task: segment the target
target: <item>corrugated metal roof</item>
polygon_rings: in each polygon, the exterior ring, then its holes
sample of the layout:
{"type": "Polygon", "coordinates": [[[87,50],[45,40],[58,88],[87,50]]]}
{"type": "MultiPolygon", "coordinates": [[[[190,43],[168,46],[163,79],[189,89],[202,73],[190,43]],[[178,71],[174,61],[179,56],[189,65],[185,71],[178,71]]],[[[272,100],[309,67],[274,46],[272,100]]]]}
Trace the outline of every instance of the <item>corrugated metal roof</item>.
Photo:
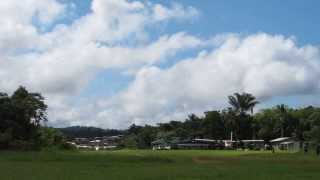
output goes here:
{"type": "Polygon", "coordinates": [[[269,142],[279,142],[284,141],[292,138],[290,137],[283,137],[275,139],[274,139],[269,142]]]}

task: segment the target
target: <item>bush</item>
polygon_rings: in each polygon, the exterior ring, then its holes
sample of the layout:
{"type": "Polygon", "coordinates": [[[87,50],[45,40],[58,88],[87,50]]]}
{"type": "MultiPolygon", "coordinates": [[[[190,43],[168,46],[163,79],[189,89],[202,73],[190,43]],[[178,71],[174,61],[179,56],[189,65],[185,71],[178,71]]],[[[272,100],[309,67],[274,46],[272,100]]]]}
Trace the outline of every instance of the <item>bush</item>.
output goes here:
{"type": "Polygon", "coordinates": [[[7,129],[5,132],[1,133],[0,134],[0,149],[5,149],[9,147],[9,142],[13,139],[12,135],[12,131],[11,129],[7,129]]]}
{"type": "Polygon", "coordinates": [[[77,148],[73,145],[69,143],[65,142],[66,143],[62,143],[59,148],[59,149],[68,150],[76,150],[77,148]]]}
{"type": "Polygon", "coordinates": [[[34,150],[35,148],[35,144],[33,142],[22,140],[14,140],[10,142],[9,141],[9,145],[10,149],[17,150],[25,151],[30,150],[34,150]]]}
{"type": "Polygon", "coordinates": [[[121,145],[123,147],[131,149],[137,149],[138,145],[137,141],[137,137],[134,135],[130,135],[128,136],[127,136],[122,140],[121,145]]]}
{"type": "Polygon", "coordinates": [[[56,149],[71,150],[76,148],[72,145],[67,143],[66,139],[60,131],[53,128],[44,127],[40,128],[38,133],[39,133],[37,141],[37,145],[40,149],[45,150],[54,150],[56,149]]]}

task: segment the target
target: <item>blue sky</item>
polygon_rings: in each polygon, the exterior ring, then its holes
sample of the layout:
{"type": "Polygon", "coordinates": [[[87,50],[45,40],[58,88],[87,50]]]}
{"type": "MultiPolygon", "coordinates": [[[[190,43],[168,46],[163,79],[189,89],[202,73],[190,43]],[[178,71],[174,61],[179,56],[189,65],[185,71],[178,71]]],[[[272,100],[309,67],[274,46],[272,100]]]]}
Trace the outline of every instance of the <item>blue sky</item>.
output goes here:
{"type": "MultiPolygon", "coordinates": [[[[277,0],[270,0],[266,1],[258,0],[203,0],[199,1],[189,0],[176,0],[175,3],[180,3],[189,6],[196,7],[201,13],[199,17],[189,22],[177,22],[164,25],[158,29],[152,29],[150,36],[156,38],[162,34],[183,31],[202,37],[208,37],[224,33],[230,33],[251,34],[261,32],[273,34],[280,34],[288,37],[293,36],[296,38],[299,45],[310,44],[316,45],[320,44],[320,23],[317,23],[319,15],[319,10],[320,2],[316,0],[300,1],[302,0],[284,0],[280,2],[277,0]]],[[[92,81],[83,94],[89,96],[112,95],[128,85],[129,82],[132,81],[132,77],[124,75],[118,72],[108,70],[103,72],[92,81]],[[100,92],[102,86],[106,86],[107,91],[100,92]]],[[[82,15],[88,13],[90,5],[90,0],[72,0],[79,8],[78,13],[82,15]]],[[[170,66],[177,61],[194,54],[194,52],[184,52],[161,66],[166,67],[170,66]]],[[[280,99],[282,98],[276,98],[271,100],[269,105],[285,102],[294,106],[300,105],[292,98],[280,99]]],[[[165,0],[152,0],[153,3],[159,3],[170,6],[173,1],[165,0]]]]}
{"type": "MultiPolygon", "coordinates": [[[[320,39],[318,33],[320,29],[320,25],[317,21],[317,17],[319,17],[319,8],[320,2],[316,0],[300,1],[302,0],[284,0],[280,1],[276,0],[270,0],[266,1],[260,0],[245,0],[241,1],[233,0],[203,0],[199,1],[183,0],[179,2],[194,6],[201,10],[202,15],[195,24],[188,27],[187,29],[191,32],[205,36],[228,32],[245,33],[249,34],[259,32],[265,32],[275,34],[282,34],[288,36],[294,36],[298,38],[300,43],[306,43],[319,44],[320,39]]],[[[173,31],[177,30],[173,26],[173,31]]]]}
{"type": "MultiPolygon", "coordinates": [[[[288,36],[294,36],[299,39],[299,43],[304,43],[319,44],[320,40],[318,33],[320,30],[320,25],[317,21],[319,16],[319,10],[320,2],[316,0],[300,1],[302,0],[284,0],[280,1],[276,0],[270,0],[266,1],[258,0],[244,0],[240,1],[234,0],[203,0],[199,1],[189,0],[177,0],[173,1],[165,0],[151,0],[150,2],[169,5],[173,2],[195,7],[201,12],[201,16],[197,20],[187,23],[181,23],[171,24],[162,29],[161,33],[167,32],[186,31],[202,36],[210,36],[222,33],[245,33],[247,34],[259,32],[265,32],[275,34],[282,34],[288,36]]],[[[89,12],[91,0],[60,0],[63,2],[72,2],[76,4],[78,8],[76,10],[78,15],[83,15],[89,12]]],[[[156,31],[153,33],[157,34],[160,32],[156,31]]]]}
{"type": "Polygon", "coordinates": [[[88,125],[109,128],[125,128],[132,124],[154,124],[174,119],[182,120],[190,113],[201,115],[205,110],[222,109],[227,106],[227,96],[235,92],[248,92],[254,94],[261,102],[256,110],[282,103],[297,107],[309,105],[319,106],[320,84],[320,36],[319,10],[320,2],[316,0],[303,1],[299,0],[240,0],[143,0],[139,1],[129,0],[61,0],[25,1],[13,0],[0,4],[0,11],[4,14],[0,18],[0,78],[4,80],[0,84],[4,92],[13,92],[20,84],[33,91],[41,92],[46,97],[49,108],[49,121],[52,126],[88,125]]]}

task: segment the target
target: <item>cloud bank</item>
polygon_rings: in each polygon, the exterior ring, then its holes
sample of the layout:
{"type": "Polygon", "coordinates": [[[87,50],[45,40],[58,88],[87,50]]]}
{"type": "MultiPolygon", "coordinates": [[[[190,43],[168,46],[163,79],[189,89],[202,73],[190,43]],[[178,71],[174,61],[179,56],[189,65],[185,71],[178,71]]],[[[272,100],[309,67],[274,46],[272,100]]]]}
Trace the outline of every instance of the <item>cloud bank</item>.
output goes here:
{"type": "Polygon", "coordinates": [[[29,0],[23,1],[14,0],[0,2],[0,43],[0,83],[1,91],[11,92],[20,85],[25,85],[29,90],[42,92],[47,98],[49,106],[49,117],[51,125],[57,126],[78,125],[89,125],[110,128],[125,128],[133,123],[142,124],[153,124],[174,119],[182,120],[189,112],[200,113],[206,110],[225,108],[227,96],[235,92],[251,92],[262,102],[276,96],[304,95],[319,95],[320,55],[319,47],[308,45],[298,46],[295,38],[261,33],[248,35],[234,34],[225,34],[212,37],[198,37],[183,31],[169,34],[164,33],[155,38],[150,38],[154,29],[164,23],[184,22],[199,18],[200,12],[196,8],[179,4],[168,6],[148,2],[117,0],[92,0],[90,12],[68,23],[64,22],[76,5],[53,0],[29,0]],[[127,87],[111,97],[102,97],[98,99],[87,99],[80,94],[100,72],[107,71],[112,69],[123,73],[134,78],[127,87]],[[186,58],[179,59],[171,66],[164,68],[159,65],[171,61],[187,51],[196,51],[196,55],[190,55],[186,58]],[[83,103],[75,103],[73,99],[85,99],[83,103]]]}

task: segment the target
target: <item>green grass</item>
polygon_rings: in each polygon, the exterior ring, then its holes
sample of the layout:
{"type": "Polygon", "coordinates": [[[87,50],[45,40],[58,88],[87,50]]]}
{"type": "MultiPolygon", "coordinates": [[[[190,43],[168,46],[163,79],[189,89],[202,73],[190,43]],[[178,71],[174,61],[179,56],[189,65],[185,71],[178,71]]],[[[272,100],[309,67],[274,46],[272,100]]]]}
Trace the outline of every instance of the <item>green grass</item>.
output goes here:
{"type": "Polygon", "coordinates": [[[247,180],[301,180],[305,179],[312,180],[320,180],[320,158],[312,155],[281,153],[272,154],[268,152],[217,151],[164,151],[122,150],[120,151],[90,152],[0,152],[0,179],[3,180],[105,180],[171,180],[200,180],[204,179],[247,180]]]}

